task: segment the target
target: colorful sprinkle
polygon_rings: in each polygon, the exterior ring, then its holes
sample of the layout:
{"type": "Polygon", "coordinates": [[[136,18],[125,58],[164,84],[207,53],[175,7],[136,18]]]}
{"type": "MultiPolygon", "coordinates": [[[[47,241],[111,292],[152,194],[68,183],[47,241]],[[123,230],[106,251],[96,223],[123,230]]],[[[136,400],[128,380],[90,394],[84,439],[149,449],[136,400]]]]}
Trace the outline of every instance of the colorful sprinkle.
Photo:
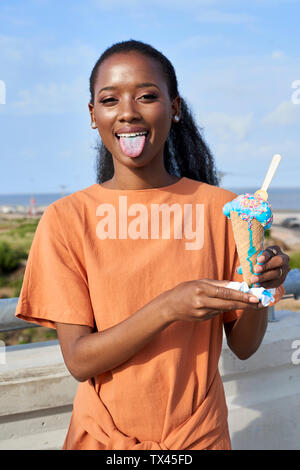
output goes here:
{"type": "Polygon", "coordinates": [[[236,197],[234,200],[224,205],[223,210],[224,215],[230,218],[230,212],[233,211],[237,212],[240,218],[249,222],[250,228],[252,225],[252,221],[254,218],[260,222],[262,226],[266,229],[270,228],[273,222],[273,218],[271,206],[269,203],[259,196],[255,196],[248,193],[246,193],[236,197]]]}
{"type": "MultiPolygon", "coordinates": [[[[272,210],[270,204],[259,196],[256,196],[246,193],[236,197],[234,200],[224,205],[223,210],[224,215],[230,219],[230,212],[235,211],[241,219],[248,222],[249,238],[249,246],[247,260],[250,266],[250,273],[257,275],[253,271],[253,264],[250,258],[257,253],[256,259],[263,254],[263,250],[262,249],[258,255],[252,240],[252,223],[253,219],[258,220],[264,228],[264,237],[265,230],[270,228],[273,222],[272,210]]],[[[255,285],[260,285],[258,283],[252,284],[252,288],[255,285]]]]}

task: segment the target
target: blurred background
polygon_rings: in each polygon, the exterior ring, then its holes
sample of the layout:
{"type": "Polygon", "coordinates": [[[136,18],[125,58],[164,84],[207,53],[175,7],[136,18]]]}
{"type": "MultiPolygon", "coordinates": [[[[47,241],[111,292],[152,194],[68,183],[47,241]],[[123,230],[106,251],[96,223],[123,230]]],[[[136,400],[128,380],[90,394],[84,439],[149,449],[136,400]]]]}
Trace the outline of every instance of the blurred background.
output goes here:
{"type": "MultiPolygon", "coordinates": [[[[177,73],[180,93],[188,102],[214,155],[221,180],[221,186],[237,193],[257,190],[261,185],[272,157],[276,153],[282,154],[282,160],[270,187],[269,196],[274,212],[274,224],[267,235],[269,244],[278,244],[290,254],[292,267],[300,267],[300,54],[299,28],[300,0],[246,0],[242,2],[233,0],[170,0],[143,2],[139,0],[63,0],[0,0],[0,148],[1,166],[0,189],[0,298],[18,297],[21,286],[27,257],[37,224],[46,206],[59,198],[95,183],[96,132],[91,129],[88,109],[90,73],[99,56],[109,46],[121,40],[134,39],[149,43],[162,52],[171,60],[177,73]]],[[[11,342],[27,342],[35,339],[17,332],[11,342]]],[[[290,300],[291,305],[277,307],[299,310],[299,301],[290,300]]],[[[55,332],[43,332],[52,338],[55,332]]]]}

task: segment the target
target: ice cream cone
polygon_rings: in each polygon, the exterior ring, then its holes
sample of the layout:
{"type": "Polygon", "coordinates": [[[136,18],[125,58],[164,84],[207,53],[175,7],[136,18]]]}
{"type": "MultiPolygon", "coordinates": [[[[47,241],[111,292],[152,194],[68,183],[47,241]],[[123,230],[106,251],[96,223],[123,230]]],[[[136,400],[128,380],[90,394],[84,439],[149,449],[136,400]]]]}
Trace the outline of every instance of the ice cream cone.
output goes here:
{"type": "Polygon", "coordinates": [[[250,280],[254,273],[253,268],[257,261],[257,257],[263,248],[264,236],[264,227],[256,219],[252,219],[251,224],[251,230],[248,229],[248,221],[240,218],[237,212],[231,211],[230,213],[230,217],[232,224],[233,232],[242,271],[243,279],[250,288],[253,284],[250,280]]]}

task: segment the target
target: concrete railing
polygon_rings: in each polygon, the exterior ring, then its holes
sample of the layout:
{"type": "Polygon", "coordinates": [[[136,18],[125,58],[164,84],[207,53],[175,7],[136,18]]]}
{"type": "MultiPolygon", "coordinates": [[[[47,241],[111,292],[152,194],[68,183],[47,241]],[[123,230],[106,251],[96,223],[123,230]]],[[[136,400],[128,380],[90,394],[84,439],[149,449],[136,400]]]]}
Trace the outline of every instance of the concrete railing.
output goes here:
{"type": "MultiPolygon", "coordinates": [[[[0,299],[0,332],[27,328],[38,327],[37,324],[27,322],[21,319],[15,317],[15,312],[18,300],[18,298],[11,298],[7,299],[0,299]]],[[[287,277],[284,283],[284,287],[286,292],[284,298],[293,298],[298,299],[300,296],[300,269],[294,269],[289,272],[287,277]]],[[[276,320],[274,307],[269,308],[268,317],[269,321],[273,321],[276,320]]]]}
{"type": "MultiPolygon", "coordinates": [[[[229,415],[229,425],[233,449],[274,449],[300,449],[300,312],[276,311],[279,321],[268,324],[266,335],[258,351],[246,361],[240,361],[229,349],[225,341],[223,347],[219,365],[227,400],[229,415]]],[[[77,383],[66,369],[58,342],[51,341],[44,343],[6,347],[5,359],[0,366],[0,449],[61,449],[67,432],[72,409],[72,404],[77,388],[77,383]]]]}
{"type": "MultiPolygon", "coordinates": [[[[229,349],[224,339],[219,366],[226,394],[229,414],[229,425],[233,449],[295,449],[300,450],[300,312],[276,311],[276,322],[270,321],[263,341],[258,351],[246,361],[239,360],[229,349]]],[[[74,396],[78,385],[65,366],[58,341],[50,341],[43,343],[38,343],[0,348],[0,449],[61,449],[68,428],[74,396]]],[[[8,314],[6,326],[23,327],[26,322],[18,323],[9,323],[8,314]]],[[[298,280],[292,292],[300,294],[298,280]]],[[[294,272],[289,279],[296,280],[299,273],[294,272]]]]}
{"type": "Polygon", "coordinates": [[[73,399],[77,388],[77,383],[67,370],[62,357],[58,341],[43,342],[17,346],[8,346],[2,354],[2,360],[0,364],[0,449],[42,449],[61,449],[71,415],[73,399]]]}
{"type": "Polygon", "coordinates": [[[224,340],[220,363],[220,372],[223,380],[229,413],[229,427],[232,439],[233,449],[248,450],[300,450],[300,312],[282,311],[276,311],[278,321],[269,323],[262,344],[256,353],[246,361],[239,360],[229,349],[224,340]]]}

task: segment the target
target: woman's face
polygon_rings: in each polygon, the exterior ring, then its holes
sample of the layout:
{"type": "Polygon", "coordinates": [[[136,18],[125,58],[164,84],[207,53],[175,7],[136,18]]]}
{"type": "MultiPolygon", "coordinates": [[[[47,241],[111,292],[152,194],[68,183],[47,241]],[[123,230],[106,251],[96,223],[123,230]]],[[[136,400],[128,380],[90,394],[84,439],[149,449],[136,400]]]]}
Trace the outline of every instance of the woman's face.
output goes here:
{"type": "Polygon", "coordinates": [[[91,119],[95,122],[104,145],[110,152],[115,160],[121,164],[131,168],[144,166],[154,159],[163,159],[164,145],[168,136],[172,121],[175,115],[179,115],[180,101],[179,96],[172,102],[169,96],[167,84],[159,63],[155,60],[136,52],[116,53],[107,59],[99,66],[94,91],[94,105],[89,104],[91,119]],[[125,136],[129,133],[134,134],[147,132],[146,137],[125,136]],[[122,134],[120,138],[117,134],[122,134]]]}

